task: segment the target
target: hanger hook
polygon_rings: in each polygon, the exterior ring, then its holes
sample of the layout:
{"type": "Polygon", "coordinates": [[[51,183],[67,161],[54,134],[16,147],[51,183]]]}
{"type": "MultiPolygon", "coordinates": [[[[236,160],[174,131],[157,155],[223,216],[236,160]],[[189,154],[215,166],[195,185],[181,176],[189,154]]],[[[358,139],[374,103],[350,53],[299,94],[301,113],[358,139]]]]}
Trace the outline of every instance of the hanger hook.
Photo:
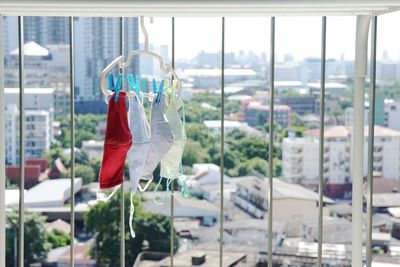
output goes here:
{"type": "MultiPolygon", "coordinates": [[[[145,38],[145,41],[144,46],[145,50],[148,50],[149,43],[149,39],[147,31],[145,25],[144,20],[144,16],[140,16],[140,23],[142,32],[145,38]]],[[[153,17],[150,17],[150,23],[153,23],[153,17]]]]}

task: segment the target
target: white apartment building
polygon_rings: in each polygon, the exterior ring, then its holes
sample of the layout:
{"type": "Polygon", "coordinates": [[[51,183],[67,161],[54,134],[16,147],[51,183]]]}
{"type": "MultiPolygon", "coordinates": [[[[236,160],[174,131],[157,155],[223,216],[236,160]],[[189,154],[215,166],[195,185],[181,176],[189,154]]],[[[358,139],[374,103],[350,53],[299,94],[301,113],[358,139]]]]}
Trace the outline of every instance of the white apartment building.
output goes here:
{"type": "MultiPolygon", "coordinates": [[[[53,120],[52,115],[49,111],[43,110],[25,110],[25,156],[27,159],[34,158],[38,158],[42,157],[42,154],[50,149],[50,145],[52,133],[52,129],[51,125],[53,120]]],[[[6,163],[9,165],[17,165],[19,161],[19,110],[16,104],[6,105],[5,121],[6,119],[6,163]]]]}
{"type": "Polygon", "coordinates": [[[298,181],[304,179],[317,179],[318,175],[318,168],[315,168],[314,164],[310,164],[310,162],[318,162],[318,153],[319,143],[317,139],[313,138],[300,138],[290,137],[284,139],[282,145],[282,173],[285,178],[292,181],[298,181]]]}
{"type": "Polygon", "coordinates": [[[400,102],[388,101],[385,100],[385,108],[384,106],[385,113],[384,122],[387,127],[391,129],[400,130],[400,119],[399,121],[400,115],[400,102]]]}
{"type": "MultiPolygon", "coordinates": [[[[309,181],[318,179],[318,150],[319,146],[318,141],[319,129],[308,131],[307,137],[299,138],[284,138],[282,148],[283,159],[282,164],[284,178],[290,181],[307,180],[309,181]]],[[[351,182],[351,160],[352,162],[351,150],[352,128],[348,126],[336,126],[325,129],[324,166],[324,177],[329,184],[343,184],[351,182]]],[[[385,177],[400,180],[400,131],[395,130],[379,126],[375,126],[374,169],[385,177]]],[[[364,175],[367,175],[367,152],[368,128],[365,126],[364,149],[364,175]]]]}
{"type": "MultiPolygon", "coordinates": [[[[346,126],[350,126],[353,125],[354,111],[353,107],[347,107],[345,110],[345,119],[344,121],[346,126]]],[[[364,110],[364,125],[368,125],[369,119],[369,109],[365,107],[364,110]]]]}
{"type": "MultiPolygon", "coordinates": [[[[24,88],[25,101],[24,105],[25,109],[44,110],[51,112],[55,111],[54,112],[55,115],[65,115],[69,113],[69,104],[70,100],[69,93],[69,86],[61,83],[53,84],[54,88],[24,88]]],[[[19,105],[19,88],[4,88],[5,98],[5,103],[10,104],[19,105]]]]}

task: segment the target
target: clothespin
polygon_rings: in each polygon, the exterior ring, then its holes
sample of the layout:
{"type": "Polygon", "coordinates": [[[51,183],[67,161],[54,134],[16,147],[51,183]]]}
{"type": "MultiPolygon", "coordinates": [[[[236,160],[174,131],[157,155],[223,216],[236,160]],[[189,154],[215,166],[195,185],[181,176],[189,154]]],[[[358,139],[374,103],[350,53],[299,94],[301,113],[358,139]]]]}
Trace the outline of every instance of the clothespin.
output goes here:
{"type": "Polygon", "coordinates": [[[115,92],[114,101],[117,102],[118,102],[119,95],[122,83],[123,76],[121,75],[123,74],[119,74],[118,76],[117,83],[115,87],[115,92]]]}
{"type": "Polygon", "coordinates": [[[175,99],[175,92],[177,84],[177,82],[178,81],[174,80],[172,81],[172,85],[169,86],[167,92],[169,99],[169,103],[173,102],[175,99]]]}
{"type": "Polygon", "coordinates": [[[153,79],[153,93],[156,94],[156,102],[160,102],[161,96],[163,92],[164,87],[164,83],[165,83],[163,80],[161,81],[158,89],[157,90],[157,85],[155,79],[153,79]]]}
{"type": "Polygon", "coordinates": [[[140,91],[141,93],[140,84],[140,79],[139,75],[136,75],[136,83],[134,82],[133,75],[131,74],[129,74],[127,78],[130,85],[130,89],[133,91],[135,91],[137,99],[140,101],[140,91]]]}
{"type": "Polygon", "coordinates": [[[109,74],[109,82],[110,90],[114,92],[115,92],[114,97],[115,102],[119,101],[118,100],[119,95],[123,77],[122,74],[122,70],[120,70],[120,74],[119,72],[118,77],[116,85],[114,85],[114,77],[112,73],[109,74]]]}
{"type": "Polygon", "coordinates": [[[159,103],[161,99],[161,95],[163,94],[163,91],[165,83],[166,80],[163,81],[163,79],[160,83],[159,89],[157,95],[157,102],[159,103]]]}
{"type": "Polygon", "coordinates": [[[111,91],[114,91],[114,77],[112,73],[109,73],[109,87],[111,91]]]}
{"type": "Polygon", "coordinates": [[[156,82],[154,78],[153,79],[152,81],[153,85],[153,93],[156,94],[158,92],[156,82]]]}

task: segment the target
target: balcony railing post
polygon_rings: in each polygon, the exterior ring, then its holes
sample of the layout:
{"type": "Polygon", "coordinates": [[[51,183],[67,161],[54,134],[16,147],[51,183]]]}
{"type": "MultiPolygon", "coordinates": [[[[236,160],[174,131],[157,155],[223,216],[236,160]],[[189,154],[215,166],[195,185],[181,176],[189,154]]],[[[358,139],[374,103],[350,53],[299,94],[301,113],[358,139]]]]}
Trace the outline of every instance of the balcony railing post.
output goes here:
{"type": "Polygon", "coordinates": [[[376,82],[376,56],[377,34],[377,18],[375,15],[372,20],[371,29],[371,43],[370,84],[371,84],[369,98],[369,129],[368,156],[368,184],[367,188],[368,192],[367,197],[367,218],[368,222],[367,227],[366,257],[366,267],[371,267],[372,259],[372,226],[373,204],[373,175],[374,165],[373,167],[374,159],[374,136],[375,114],[375,104],[376,82]]]}
{"type": "Polygon", "coordinates": [[[5,250],[6,252],[5,243],[5,234],[6,236],[5,227],[6,216],[5,205],[5,186],[6,182],[5,169],[5,115],[4,89],[4,68],[3,39],[3,16],[4,15],[0,14],[0,125],[4,127],[0,127],[0,266],[5,266],[5,250]]]}
{"type": "Polygon", "coordinates": [[[270,47],[270,98],[269,121],[269,154],[268,158],[269,168],[268,172],[269,176],[268,183],[269,181],[268,192],[268,266],[273,266],[273,259],[272,255],[273,251],[273,204],[273,146],[274,124],[274,90],[275,68],[275,17],[271,17],[270,47]]]}
{"type": "Polygon", "coordinates": [[[365,80],[367,73],[367,60],[368,34],[371,17],[368,15],[357,15],[356,39],[355,62],[354,100],[354,115],[353,122],[352,145],[352,267],[362,267],[363,257],[362,249],[363,245],[362,243],[363,209],[363,162],[364,130],[364,94],[365,80]]]}
{"type": "MultiPolygon", "coordinates": [[[[125,216],[124,211],[125,207],[124,194],[124,181],[121,185],[120,190],[121,190],[120,195],[121,193],[120,202],[120,265],[121,267],[125,267],[125,216]]],[[[124,17],[120,17],[120,54],[124,56],[124,17]]],[[[123,85],[123,81],[121,85],[122,87],[123,85]]],[[[124,79],[121,80],[124,81],[124,79]]],[[[124,73],[123,76],[124,78],[124,73]]]]}
{"type": "MultiPolygon", "coordinates": [[[[174,265],[174,231],[175,233],[174,226],[174,196],[175,195],[171,194],[171,200],[170,198],[171,203],[171,207],[170,226],[170,266],[173,267],[174,265]]],[[[172,31],[172,44],[171,63],[173,70],[175,67],[175,19],[173,16],[171,21],[172,31]]],[[[171,191],[174,192],[174,182],[172,182],[171,187],[171,191]]]]}
{"type": "Polygon", "coordinates": [[[320,84],[321,88],[320,95],[320,121],[319,144],[319,201],[318,226],[318,266],[322,266],[322,255],[323,233],[323,205],[324,171],[324,133],[325,111],[325,77],[326,55],[326,18],[325,15],[322,19],[322,25],[321,48],[321,73],[320,84]]]}
{"type": "Polygon", "coordinates": [[[71,152],[71,168],[70,172],[71,177],[70,190],[71,199],[70,208],[70,261],[70,267],[74,267],[74,244],[75,222],[75,210],[74,212],[75,204],[75,192],[74,188],[75,174],[75,123],[74,100],[74,32],[73,17],[69,17],[69,39],[70,43],[69,46],[70,80],[70,124],[71,152]]]}
{"type": "Polygon", "coordinates": [[[221,116],[220,121],[221,125],[220,136],[221,140],[220,149],[220,204],[220,227],[219,260],[219,266],[222,267],[223,265],[223,241],[224,223],[223,225],[224,219],[224,196],[223,192],[224,188],[224,111],[225,113],[224,106],[224,82],[225,78],[224,74],[225,68],[225,17],[222,17],[221,41],[221,116]]]}
{"type": "Polygon", "coordinates": [[[24,202],[25,169],[25,140],[24,135],[25,131],[24,100],[24,38],[23,21],[23,17],[19,15],[18,20],[18,30],[19,52],[19,90],[20,88],[19,97],[19,145],[20,143],[19,152],[19,172],[20,176],[19,187],[19,213],[18,250],[18,267],[24,267],[24,213],[25,209],[24,202]]]}

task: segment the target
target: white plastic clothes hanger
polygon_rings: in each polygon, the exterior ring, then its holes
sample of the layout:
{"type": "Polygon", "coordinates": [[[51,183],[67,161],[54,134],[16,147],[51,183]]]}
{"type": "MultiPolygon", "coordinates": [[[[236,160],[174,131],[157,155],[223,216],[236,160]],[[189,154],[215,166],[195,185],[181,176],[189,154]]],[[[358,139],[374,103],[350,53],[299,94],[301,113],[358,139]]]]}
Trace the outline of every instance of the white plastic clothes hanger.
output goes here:
{"type": "MultiPolygon", "coordinates": [[[[145,39],[144,49],[140,50],[135,50],[128,52],[126,60],[125,61],[123,55],[119,56],[112,61],[102,72],[100,78],[100,85],[102,92],[106,97],[111,95],[112,93],[106,86],[106,78],[108,74],[117,64],[120,70],[127,68],[132,62],[132,58],[137,55],[144,54],[149,55],[157,59],[161,70],[172,75],[173,79],[177,81],[177,92],[180,96],[181,88],[181,82],[179,78],[174,70],[170,64],[164,63],[162,56],[148,49],[149,43],[149,39],[148,34],[145,27],[144,21],[144,17],[142,15],[140,18],[140,26],[145,39]]],[[[148,93],[141,93],[145,97],[154,97],[153,91],[148,93]]],[[[136,93],[133,91],[125,91],[128,96],[136,96],[136,93]]],[[[150,20],[152,24],[152,16],[150,20]]]]}

